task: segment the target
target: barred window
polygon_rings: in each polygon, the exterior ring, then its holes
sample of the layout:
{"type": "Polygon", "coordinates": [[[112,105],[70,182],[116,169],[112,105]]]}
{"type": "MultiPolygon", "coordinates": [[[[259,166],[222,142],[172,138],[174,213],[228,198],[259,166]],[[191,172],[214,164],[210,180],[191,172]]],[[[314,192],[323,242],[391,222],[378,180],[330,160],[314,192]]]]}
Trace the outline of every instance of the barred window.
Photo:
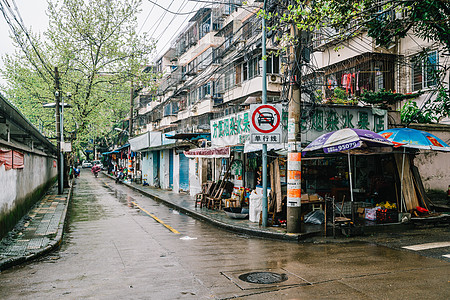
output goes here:
{"type": "Polygon", "coordinates": [[[438,56],[437,51],[432,51],[424,57],[419,55],[411,58],[412,76],[412,90],[417,91],[422,89],[431,87],[436,85],[437,81],[437,76],[438,56]]]}

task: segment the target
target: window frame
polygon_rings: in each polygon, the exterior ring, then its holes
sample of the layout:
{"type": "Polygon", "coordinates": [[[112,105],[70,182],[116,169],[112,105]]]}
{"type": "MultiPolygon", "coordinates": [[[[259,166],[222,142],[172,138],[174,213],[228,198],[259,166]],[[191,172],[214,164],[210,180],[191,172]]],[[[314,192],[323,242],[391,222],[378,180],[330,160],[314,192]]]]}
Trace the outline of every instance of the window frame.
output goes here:
{"type": "Polygon", "coordinates": [[[411,87],[412,91],[418,91],[434,87],[438,84],[436,78],[432,79],[431,73],[438,70],[439,62],[439,56],[437,50],[432,50],[434,51],[429,51],[425,57],[418,55],[413,56],[410,58],[411,72],[411,87]],[[434,63],[429,61],[432,56],[434,60],[434,63]]]}

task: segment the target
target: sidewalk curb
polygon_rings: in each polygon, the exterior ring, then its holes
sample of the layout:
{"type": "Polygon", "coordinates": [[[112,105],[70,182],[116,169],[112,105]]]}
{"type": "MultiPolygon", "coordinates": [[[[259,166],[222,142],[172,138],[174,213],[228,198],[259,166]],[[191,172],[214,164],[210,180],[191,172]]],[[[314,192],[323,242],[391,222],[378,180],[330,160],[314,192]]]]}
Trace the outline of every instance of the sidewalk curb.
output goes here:
{"type": "MultiPolygon", "coordinates": [[[[296,242],[316,236],[318,233],[314,232],[301,234],[292,234],[271,232],[262,230],[247,228],[224,223],[224,222],[210,218],[196,211],[179,206],[171,202],[156,196],[138,188],[128,183],[120,183],[152,199],[156,201],[164,204],[169,207],[177,210],[185,214],[197,219],[213,225],[223,229],[237,233],[240,233],[252,236],[271,239],[282,240],[296,242]]],[[[109,174],[103,173],[103,174],[111,179],[115,180],[115,178],[109,174]]]]}
{"type": "Polygon", "coordinates": [[[0,261],[0,272],[12,267],[35,259],[46,254],[47,254],[56,249],[61,245],[62,240],[66,224],[66,218],[69,204],[71,200],[73,191],[73,185],[74,179],[72,179],[67,196],[66,204],[59,223],[57,233],[54,239],[51,240],[49,244],[45,247],[37,250],[36,252],[26,256],[21,256],[13,257],[0,261]]]}

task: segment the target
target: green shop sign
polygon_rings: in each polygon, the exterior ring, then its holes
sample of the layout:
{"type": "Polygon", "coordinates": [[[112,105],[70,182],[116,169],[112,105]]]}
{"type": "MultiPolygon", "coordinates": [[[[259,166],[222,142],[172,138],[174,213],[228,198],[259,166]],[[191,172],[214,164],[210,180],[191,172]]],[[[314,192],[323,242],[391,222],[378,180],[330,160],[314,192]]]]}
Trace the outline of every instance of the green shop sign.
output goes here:
{"type": "Polygon", "coordinates": [[[222,118],[211,120],[211,136],[212,146],[230,146],[234,145],[243,144],[249,139],[250,125],[250,121],[249,117],[250,113],[247,109],[247,111],[241,112],[227,116],[222,118]]]}

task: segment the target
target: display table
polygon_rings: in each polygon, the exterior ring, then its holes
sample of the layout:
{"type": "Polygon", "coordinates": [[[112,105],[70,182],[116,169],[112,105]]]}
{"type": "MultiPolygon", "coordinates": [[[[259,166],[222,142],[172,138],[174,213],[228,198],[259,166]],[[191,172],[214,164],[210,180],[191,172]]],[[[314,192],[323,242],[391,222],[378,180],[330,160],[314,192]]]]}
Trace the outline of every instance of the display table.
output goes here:
{"type": "Polygon", "coordinates": [[[311,207],[311,210],[324,209],[323,204],[324,206],[325,202],[324,200],[312,201],[307,200],[307,201],[302,200],[301,203],[302,207],[303,205],[307,205],[311,207]]]}

